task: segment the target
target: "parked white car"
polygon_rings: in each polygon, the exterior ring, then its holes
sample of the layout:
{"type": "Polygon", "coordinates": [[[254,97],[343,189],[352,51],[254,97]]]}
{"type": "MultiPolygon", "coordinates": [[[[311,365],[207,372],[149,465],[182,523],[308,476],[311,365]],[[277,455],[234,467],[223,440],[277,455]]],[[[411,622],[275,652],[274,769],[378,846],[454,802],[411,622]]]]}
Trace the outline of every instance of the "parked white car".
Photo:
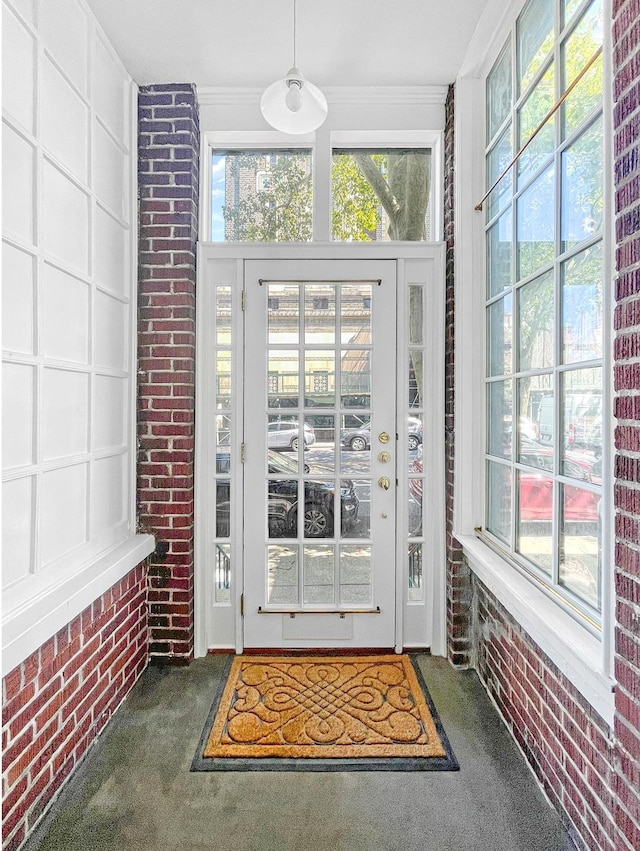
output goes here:
{"type": "MultiPolygon", "coordinates": [[[[290,421],[277,421],[268,423],[268,448],[278,450],[288,450],[297,451],[299,444],[299,423],[295,420],[290,421]]],[[[303,429],[304,449],[314,444],[316,440],[314,429],[305,423],[303,429]]]]}

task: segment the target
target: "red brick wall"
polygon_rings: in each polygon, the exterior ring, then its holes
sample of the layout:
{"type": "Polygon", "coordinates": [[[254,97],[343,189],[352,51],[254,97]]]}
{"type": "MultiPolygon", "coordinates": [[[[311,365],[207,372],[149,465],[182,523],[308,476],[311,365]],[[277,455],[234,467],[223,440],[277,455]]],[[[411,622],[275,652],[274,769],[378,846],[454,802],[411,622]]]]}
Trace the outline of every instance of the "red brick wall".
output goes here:
{"type": "Polygon", "coordinates": [[[156,554],[150,558],[149,583],[151,658],[186,663],[193,655],[194,615],[194,417],[195,395],[195,266],[198,220],[199,144],[198,110],[194,87],[185,83],[144,87],[139,91],[139,327],[138,496],[140,525],[157,537],[156,554]]]}
{"type": "Polygon", "coordinates": [[[2,732],[3,766],[3,849],[14,849],[18,847],[53,797],[59,790],[146,667],[148,639],[147,627],[146,572],[141,564],[3,679],[3,723],[2,732]]]}
{"type": "Polygon", "coordinates": [[[477,603],[477,670],[552,803],[561,814],[578,847],[598,851],[622,851],[627,845],[616,844],[615,791],[616,785],[615,750],[609,742],[609,730],[605,723],[479,581],[474,580],[474,593],[477,603]]]}
{"type": "Polygon", "coordinates": [[[474,580],[474,592],[477,603],[477,668],[554,805],[559,809],[578,846],[594,851],[634,851],[640,847],[640,454],[640,318],[640,0],[613,0],[614,139],[616,252],[614,369],[615,460],[615,673],[616,685],[614,729],[610,730],[556,668],[480,583],[474,580]]]}
{"type": "Polygon", "coordinates": [[[640,452],[640,250],[640,0],[613,0],[614,131],[616,255],[614,370],[615,406],[615,560],[616,630],[615,639],[616,715],[615,719],[617,819],[629,847],[640,848],[640,452]]]}
{"type": "Polygon", "coordinates": [[[445,299],[446,321],[445,356],[445,446],[446,492],[446,544],[447,566],[447,643],[449,659],[454,665],[464,667],[470,664],[469,617],[469,603],[471,596],[470,571],[463,558],[461,547],[453,536],[454,515],[455,407],[455,278],[454,257],[455,239],[454,216],[455,212],[454,201],[455,178],[454,165],[454,130],[455,88],[450,85],[445,106],[444,161],[444,239],[446,243],[446,284],[445,299]]]}

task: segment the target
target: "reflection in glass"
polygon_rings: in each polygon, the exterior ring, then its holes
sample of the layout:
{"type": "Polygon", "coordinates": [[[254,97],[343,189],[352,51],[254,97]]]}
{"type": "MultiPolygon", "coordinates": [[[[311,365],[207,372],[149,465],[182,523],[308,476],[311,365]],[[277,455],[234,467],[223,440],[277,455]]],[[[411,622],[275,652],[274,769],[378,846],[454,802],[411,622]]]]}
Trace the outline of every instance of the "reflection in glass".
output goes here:
{"type": "Polygon", "coordinates": [[[544,471],[553,474],[554,470],[554,449],[553,445],[546,446],[527,438],[522,437],[520,441],[518,456],[518,462],[531,468],[536,471],[544,471]]]}
{"type": "Polygon", "coordinates": [[[305,538],[320,538],[331,537],[334,533],[334,493],[335,489],[333,483],[320,481],[305,480],[304,488],[303,526],[305,538]]]}
{"type": "Polygon", "coordinates": [[[316,443],[317,452],[307,455],[304,460],[312,473],[324,476],[334,473],[336,468],[336,443],[339,443],[339,436],[336,432],[335,427],[336,417],[332,415],[315,415],[307,415],[307,419],[314,423],[313,427],[316,443]]]}
{"type": "Polygon", "coordinates": [[[561,503],[562,517],[561,524],[559,579],[561,584],[570,590],[595,609],[601,610],[600,579],[601,559],[599,533],[599,520],[600,496],[588,490],[568,485],[561,485],[561,503]]]}
{"type": "Polygon", "coordinates": [[[267,314],[268,340],[268,345],[297,344],[299,340],[299,285],[293,284],[268,283],[268,310],[267,314]]]}
{"type": "Polygon", "coordinates": [[[266,484],[267,490],[268,534],[269,538],[297,537],[298,524],[298,482],[294,479],[269,479],[266,484]]]}
{"type": "Polygon", "coordinates": [[[551,575],[553,554],[552,537],[552,522],[554,507],[554,484],[552,478],[536,470],[519,470],[515,472],[517,477],[518,495],[517,551],[547,573],[551,575]]]}
{"type": "MultiPolygon", "coordinates": [[[[552,63],[549,68],[518,111],[519,141],[520,148],[526,143],[553,105],[554,101],[554,67],[552,63]]],[[[554,133],[555,119],[551,116],[533,140],[523,152],[518,162],[518,183],[520,187],[526,184],[541,164],[552,155],[554,148],[554,133]]]]}
{"type": "Polygon", "coordinates": [[[582,0],[563,0],[562,4],[563,8],[563,17],[562,17],[564,25],[568,23],[575,12],[581,4],[582,0]]]}
{"type": "MultiPolygon", "coordinates": [[[[603,43],[603,17],[601,0],[596,0],[563,45],[562,52],[565,91],[603,43]]],[[[570,136],[591,112],[601,103],[603,90],[603,61],[601,55],[570,94],[562,106],[563,126],[563,138],[570,136]]]]}
{"type": "Polygon", "coordinates": [[[563,423],[564,445],[566,452],[563,467],[567,465],[571,450],[579,450],[585,454],[594,473],[601,475],[600,469],[602,460],[602,367],[574,370],[563,373],[561,382],[562,394],[561,414],[563,423]]]}
{"type": "Polygon", "coordinates": [[[269,350],[268,359],[268,395],[270,408],[291,407],[297,407],[299,390],[299,359],[298,352],[293,350],[269,350]]]}
{"type": "MultiPolygon", "coordinates": [[[[511,124],[507,128],[487,156],[487,185],[492,186],[512,160],[512,145],[511,124]]],[[[513,185],[512,170],[511,167],[487,198],[487,218],[490,219],[511,200],[513,185]]]]}
{"type": "Polygon", "coordinates": [[[489,382],[487,405],[488,416],[487,431],[488,440],[487,453],[499,457],[510,458],[512,451],[512,381],[489,382]]]}
{"type": "Polygon", "coordinates": [[[421,407],[423,395],[424,377],[424,352],[423,348],[410,348],[409,353],[408,397],[409,403],[409,408],[412,409],[421,407]]]}
{"type": "Polygon", "coordinates": [[[561,237],[564,251],[597,232],[602,226],[603,200],[603,148],[602,119],[598,118],[562,155],[562,188],[561,237]]]}
{"type": "Polygon", "coordinates": [[[420,542],[408,544],[408,598],[409,602],[420,602],[424,600],[423,567],[422,568],[423,546],[420,542]]]}
{"type": "Polygon", "coordinates": [[[267,602],[272,605],[295,606],[298,602],[298,581],[297,548],[280,545],[269,545],[267,549],[268,575],[267,580],[267,602]]]}
{"type": "Polygon", "coordinates": [[[343,545],[340,549],[340,606],[370,606],[372,602],[372,578],[371,559],[372,553],[370,545],[357,544],[359,545],[343,545]]]}
{"type": "Polygon", "coordinates": [[[487,234],[487,265],[489,298],[511,287],[512,281],[512,248],[513,240],[511,207],[492,225],[487,234]]]}
{"type": "Polygon", "coordinates": [[[369,415],[365,415],[365,419],[348,416],[344,416],[344,421],[353,422],[352,427],[346,427],[341,430],[340,438],[342,449],[342,472],[350,472],[362,475],[370,474],[370,451],[371,429],[369,415]],[[355,457],[350,453],[358,453],[355,457]]]}
{"type": "Polygon", "coordinates": [[[370,492],[371,484],[369,480],[360,480],[356,482],[350,479],[342,479],[340,483],[341,517],[341,533],[343,538],[370,538],[370,492]]]}
{"type": "Polygon", "coordinates": [[[214,599],[216,603],[225,603],[230,601],[231,565],[231,548],[229,544],[215,544],[215,551],[214,599]]]}
{"type": "Polygon", "coordinates": [[[371,389],[371,362],[372,352],[370,348],[353,349],[341,351],[341,401],[343,407],[352,407],[354,398],[363,396],[370,397],[371,389]]]}
{"type": "Polygon", "coordinates": [[[225,398],[230,399],[232,386],[231,367],[231,352],[227,350],[218,350],[216,353],[216,396],[220,398],[225,398]]]}
{"type": "MultiPolygon", "coordinates": [[[[531,447],[537,447],[540,436],[540,422],[541,402],[544,397],[553,393],[553,378],[551,372],[519,379],[517,383],[518,389],[518,451],[521,455],[524,450],[531,447]]],[[[551,405],[551,414],[554,409],[551,405]]],[[[521,456],[519,460],[524,463],[521,456]]]]}
{"type": "Polygon", "coordinates": [[[551,271],[525,285],[518,290],[519,321],[518,330],[518,371],[549,368],[554,362],[553,328],[555,308],[553,271],[551,271]]]}
{"type": "Polygon", "coordinates": [[[542,65],[547,55],[553,47],[554,33],[554,0],[530,0],[521,14],[517,22],[517,71],[520,92],[524,91],[542,65]]]}
{"type": "Polygon", "coordinates": [[[511,472],[509,467],[489,461],[487,465],[487,514],[486,525],[488,530],[505,543],[509,545],[511,530],[511,472]]]}
{"type": "Polygon", "coordinates": [[[333,344],[335,342],[336,304],[335,286],[331,284],[305,284],[305,302],[304,323],[305,343],[333,344]]]}
{"type": "Polygon", "coordinates": [[[410,537],[420,536],[422,533],[422,499],[424,479],[422,473],[423,469],[422,458],[420,452],[409,468],[408,493],[407,497],[408,505],[408,529],[410,537]]]}
{"type": "Polygon", "coordinates": [[[303,557],[303,603],[314,605],[335,605],[334,593],[335,581],[334,548],[330,546],[305,546],[303,557]]]}
{"type": "Polygon", "coordinates": [[[518,279],[525,278],[553,259],[554,255],[555,205],[554,168],[550,167],[519,197],[517,204],[517,255],[518,279]]]}
{"type": "Polygon", "coordinates": [[[541,443],[554,446],[555,422],[555,400],[553,391],[542,395],[539,400],[538,407],[538,435],[541,443]]]}
{"type": "Polygon", "coordinates": [[[303,449],[315,443],[315,430],[302,420],[302,430],[300,426],[301,418],[296,415],[278,414],[268,416],[268,433],[267,440],[268,448],[273,450],[298,452],[299,447],[303,449]],[[301,446],[301,436],[303,442],[301,446]]]}
{"type": "Polygon", "coordinates": [[[423,295],[424,289],[422,285],[409,285],[409,345],[420,345],[423,341],[423,295]]]}
{"type": "Polygon", "coordinates": [[[216,479],[216,538],[223,538],[229,537],[230,533],[230,479],[216,479]]]}
{"type": "Polygon", "coordinates": [[[216,291],[215,326],[216,328],[216,345],[229,345],[231,341],[231,291],[230,287],[222,286],[217,286],[216,291]]]}
{"type": "Polygon", "coordinates": [[[334,404],[335,398],[335,350],[306,350],[305,355],[305,406],[320,407],[334,404]]]}
{"type": "Polygon", "coordinates": [[[511,293],[490,305],[487,312],[488,328],[488,345],[489,349],[488,364],[488,374],[491,376],[495,375],[510,374],[512,366],[512,298],[511,293]]]}
{"type": "Polygon", "coordinates": [[[341,286],[341,343],[348,344],[359,342],[371,343],[372,294],[372,285],[368,283],[346,283],[341,286]]]}
{"type": "Polygon", "coordinates": [[[563,362],[568,364],[602,357],[602,303],[603,299],[602,280],[602,243],[598,242],[582,252],[572,257],[562,265],[562,320],[563,362]]]}
{"type": "Polygon", "coordinates": [[[486,95],[487,107],[487,143],[491,140],[510,112],[512,96],[511,51],[509,43],[494,65],[487,79],[487,91],[486,95]]]}
{"type": "MultiPolygon", "coordinates": [[[[216,443],[217,447],[230,447],[231,437],[231,426],[232,418],[229,412],[224,410],[226,401],[219,399],[217,405],[217,412],[214,423],[216,443]]],[[[227,450],[227,463],[230,469],[230,459],[229,450],[227,450]]]]}
{"type": "Polygon", "coordinates": [[[412,413],[407,419],[407,462],[409,463],[416,457],[416,453],[420,451],[423,444],[424,426],[423,422],[424,418],[423,414],[412,413]]]}

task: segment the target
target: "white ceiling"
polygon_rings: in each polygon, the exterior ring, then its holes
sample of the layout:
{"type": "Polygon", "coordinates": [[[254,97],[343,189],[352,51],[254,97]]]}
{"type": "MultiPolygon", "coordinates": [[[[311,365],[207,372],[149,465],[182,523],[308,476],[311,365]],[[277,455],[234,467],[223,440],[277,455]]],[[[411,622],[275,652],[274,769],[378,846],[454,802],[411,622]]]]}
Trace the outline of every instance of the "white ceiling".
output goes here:
{"type": "MultiPolygon", "coordinates": [[[[203,87],[263,87],[284,75],[293,62],[293,0],[87,0],[134,80],[139,84],[187,82],[203,87]]],[[[470,39],[488,0],[297,0],[297,57],[300,70],[318,86],[409,86],[444,85],[454,81],[470,39]]]]}

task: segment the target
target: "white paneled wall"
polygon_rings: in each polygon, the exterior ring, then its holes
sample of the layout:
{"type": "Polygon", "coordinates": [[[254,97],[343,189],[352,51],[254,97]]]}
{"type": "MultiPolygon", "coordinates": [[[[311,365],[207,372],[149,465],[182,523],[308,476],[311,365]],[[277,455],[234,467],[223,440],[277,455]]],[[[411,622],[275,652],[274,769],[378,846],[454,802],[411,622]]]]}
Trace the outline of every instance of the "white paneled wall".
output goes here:
{"type": "Polygon", "coordinates": [[[83,0],[3,0],[3,572],[4,612],[28,611],[30,600],[82,573],[91,562],[134,536],[134,388],[135,278],[133,264],[135,237],[135,87],[83,0]]]}

